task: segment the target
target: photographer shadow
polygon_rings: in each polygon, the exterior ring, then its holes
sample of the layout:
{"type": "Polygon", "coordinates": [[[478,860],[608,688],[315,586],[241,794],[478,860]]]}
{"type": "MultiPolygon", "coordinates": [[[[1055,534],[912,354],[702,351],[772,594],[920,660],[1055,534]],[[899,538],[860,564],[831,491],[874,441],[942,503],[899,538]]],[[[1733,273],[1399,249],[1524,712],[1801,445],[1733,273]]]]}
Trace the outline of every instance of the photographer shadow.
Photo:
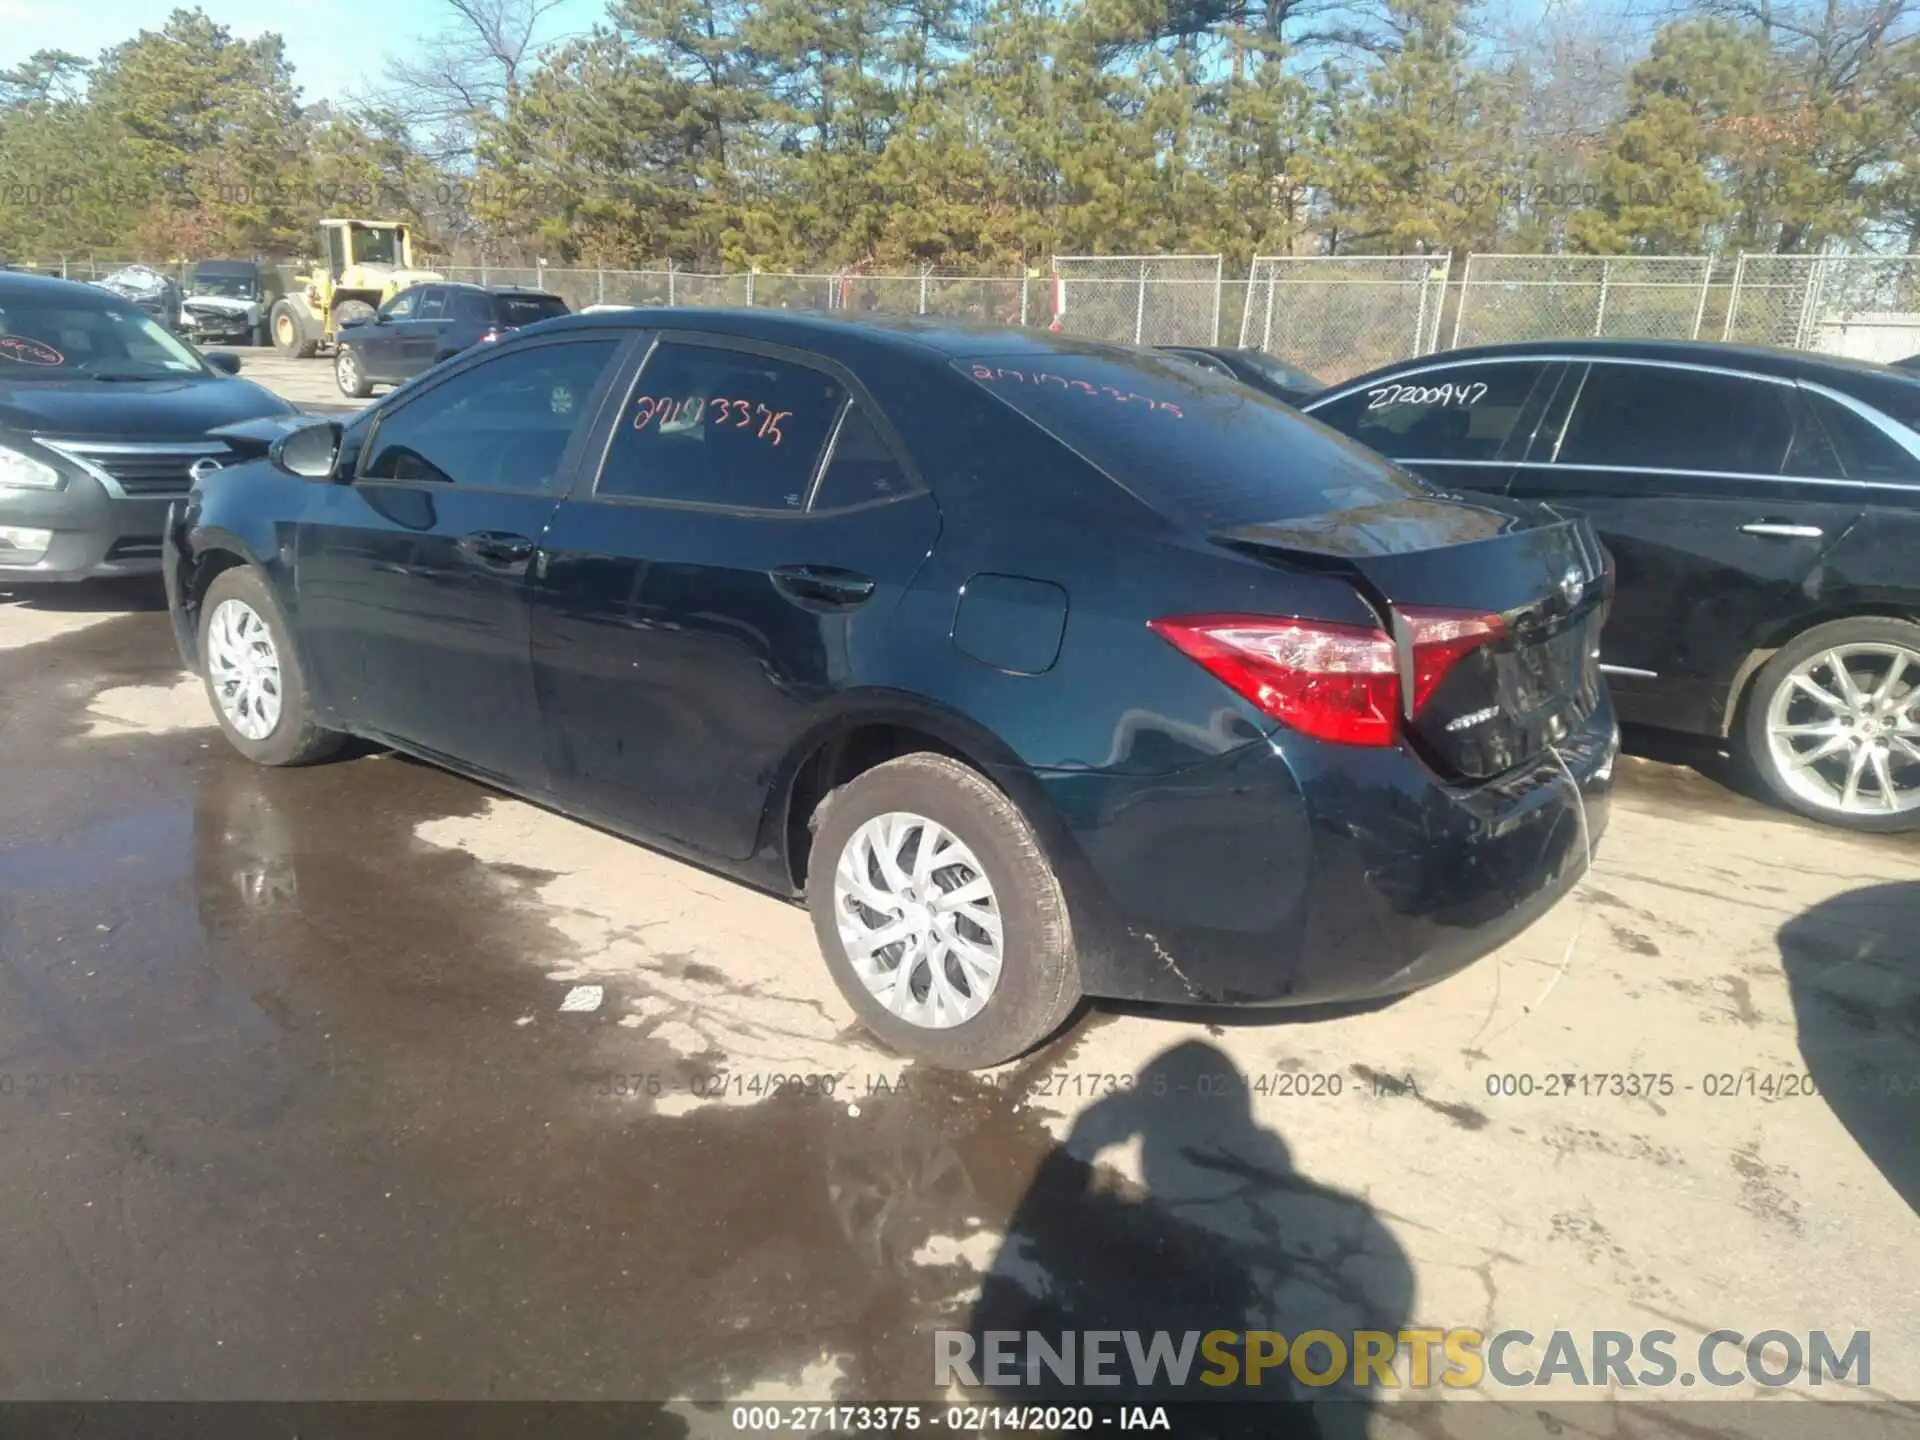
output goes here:
{"type": "Polygon", "coordinates": [[[1818,1090],[1842,1125],[1908,1207],[1920,1214],[1920,937],[1920,882],[1899,882],[1858,888],[1817,904],[1780,927],[1778,942],[1788,980],[1802,1057],[1818,1090]]]}
{"type": "MultiPolygon", "coordinates": [[[[1157,1056],[1128,1090],[1105,1097],[1080,1115],[1065,1141],[1048,1152],[1016,1209],[968,1324],[981,1381],[1003,1403],[1182,1404],[1179,1433],[1226,1437],[1339,1437],[1365,1434],[1371,1393],[1348,1383],[1306,1386],[1284,1361],[1263,1372],[1258,1385],[1202,1383],[1224,1371],[1196,1341],[1185,1383],[1169,1384],[1163,1367],[1141,1382],[1123,1338],[1136,1331],[1142,1351],[1163,1331],[1177,1349],[1189,1333],[1273,1331],[1291,1340],[1309,1330],[1332,1331],[1350,1353],[1355,1330],[1398,1332],[1406,1322],[1415,1287],[1408,1257],[1363,1199],[1311,1181],[1294,1169],[1286,1142],[1253,1119],[1248,1080],[1220,1049],[1204,1041],[1188,1041],[1157,1056]],[[1117,1384],[1086,1383],[1085,1356],[1076,1352],[1071,1384],[1021,1347],[1018,1385],[995,1385],[986,1361],[991,1339],[1037,1331],[1054,1348],[1071,1332],[1079,1350],[1089,1331],[1122,1331],[1109,1345],[1117,1384]],[[1138,1185],[1099,1162],[1103,1151],[1138,1144],[1138,1185]]],[[[1315,1343],[1302,1369],[1314,1377],[1331,1369],[1331,1352],[1315,1343]]]]}

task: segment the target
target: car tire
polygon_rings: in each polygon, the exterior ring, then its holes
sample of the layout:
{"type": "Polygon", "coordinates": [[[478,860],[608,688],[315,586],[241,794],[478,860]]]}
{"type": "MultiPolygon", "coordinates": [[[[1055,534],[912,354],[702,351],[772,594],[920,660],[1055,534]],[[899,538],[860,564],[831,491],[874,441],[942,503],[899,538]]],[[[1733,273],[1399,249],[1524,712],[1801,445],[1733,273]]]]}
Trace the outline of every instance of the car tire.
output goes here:
{"type": "Polygon", "coordinates": [[[251,345],[256,348],[266,348],[272,344],[272,333],[269,319],[264,318],[253,326],[250,338],[251,345]]]}
{"type": "Polygon", "coordinates": [[[265,578],[252,567],[236,566],[217,575],[201,600],[199,615],[199,655],[208,697],[222,731],[236,750],[257,764],[275,767],[307,765],[337,753],[346,737],[317,725],[300,660],[291,642],[285,620],[265,578]]]}
{"type": "Polygon", "coordinates": [[[1795,637],[1761,668],[1743,709],[1744,757],[1757,776],[1782,803],[1799,813],[1835,826],[1874,834],[1920,829],[1920,625],[1885,617],[1855,617],[1816,626],[1795,637]],[[1885,695],[1876,694],[1897,659],[1902,668],[1885,695]],[[1850,684],[1842,685],[1833,667],[1844,664],[1850,684]],[[1831,752],[1811,761],[1794,761],[1823,748],[1831,752]],[[1851,804],[1847,798],[1850,779],[1855,785],[1851,804]]]}
{"type": "Polygon", "coordinates": [[[343,394],[351,398],[363,399],[372,395],[372,384],[365,376],[360,359],[349,345],[336,346],[335,361],[336,384],[343,394]]]}
{"type": "Polygon", "coordinates": [[[283,298],[275,303],[270,314],[269,321],[274,346],[278,352],[290,358],[311,358],[317,351],[319,342],[301,308],[288,299],[283,298]]]}
{"type": "Polygon", "coordinates": [[[873,767],[831,792],[815,811],[807,896],[816,935],[834,980],[867,1029],[895,1051],[945,1068],[976,1069],[997,1065],[1023,1054],[1055,1032],[1079,1004],[1081,992],[1068,911],[1058,879],[1031,826],[1011,800],[971,767],[941,754],[915,753],[873,767]],[[927,927],[908,940],[888,942],[857,959],[847,937],[875,934],[899,912],[927,927]],[[960,940],[969,956],[992,958],[993,934],[979,918],[998,918],[998,967],[988,983],[962,962],[960,940]],[[929,836],[944,851],[959,858],[914,882],[911,870],[929,836]],[[945,897],[984,878],[987,896],[930,919],[945,897]],[[946,931],[930,956],[920,942],[936,924],[946,931]],[[879,854],[891,849],[897,882],[889,886],[879,854]],[[869,902],[901,902],[884,911],[855,897],[858,888],[869,902]]]}

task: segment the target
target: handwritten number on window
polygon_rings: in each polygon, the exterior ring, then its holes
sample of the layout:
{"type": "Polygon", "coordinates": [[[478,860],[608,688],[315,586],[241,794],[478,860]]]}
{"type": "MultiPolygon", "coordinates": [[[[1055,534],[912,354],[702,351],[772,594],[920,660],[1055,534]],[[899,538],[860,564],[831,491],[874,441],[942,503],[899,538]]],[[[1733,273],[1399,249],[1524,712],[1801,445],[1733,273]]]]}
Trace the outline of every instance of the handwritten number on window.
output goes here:
{"type": "Polygon", "coordinates": [[[1436,386],[1425,387],[1412,385],[1393,384],[1368,390],[1369,403],[1367,409],[1371,411],[1398,404],[1415,405],[1457,405],[1469,407],[1479,402],[1489,390],[1485,382],[1447,382],[1436,386]]]}
{"type": "Polygon", "coordinates": [[[1019,370],[997,368],[975,363],[970,366],[970,373],[976,380],[987,382],[1031,383],[1037,387],[1056,386],[1069,393],[1076,393],[1095,398],[1104,397],[1118,404],[1143,406],[1150,411],[1167,414],[1177,419],[1184,419],[1184,413],[1178,405],[1130,392],[1122,392],[1111,386],[1096,386],[1083,380],[1071,380],[1051,372],[1036,372],[1031,377],[1019,370]]]}
{"type": "Polygon", "coordinates": [[[748,428],[758,422],[754,434],[777,447],[784,438],[780,425],[782,421],[792,417],[793,412],[785,410],[776,411],[763,404],[721,396],[712,397],[690,396],[682,400],[642,395],[635,397],[633,428],[641,432],[658,419],[661,427],[684,427],[699,417],[704,407],[709,422],[716,426],[730,422],[735,429],[748,428]]]}

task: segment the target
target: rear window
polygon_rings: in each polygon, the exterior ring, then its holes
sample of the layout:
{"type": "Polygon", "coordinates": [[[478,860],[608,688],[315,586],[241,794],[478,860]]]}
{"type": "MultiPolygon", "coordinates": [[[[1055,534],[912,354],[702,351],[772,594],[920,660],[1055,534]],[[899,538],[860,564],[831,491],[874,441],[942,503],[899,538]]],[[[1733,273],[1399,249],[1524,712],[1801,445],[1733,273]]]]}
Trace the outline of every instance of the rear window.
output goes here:
{"type": "Polygon", "coordinates": [[[495,307],[497,321],[506,326],[522,327],[534,324],[538,321],[568,314],[568,308],[563,300],[550,296],[496,297],[495,307]]]}
{"type": "Polygon", "coordinates": [[[1436,494],[1432,487],[1372,452],[1264,394],[1169,358],[1117,353],[1059,353],[1041,357],[984,355],[954,362],[960,372],[1091,462],[1147,504],[1210,529],[1294,518],[1436,494]]]}

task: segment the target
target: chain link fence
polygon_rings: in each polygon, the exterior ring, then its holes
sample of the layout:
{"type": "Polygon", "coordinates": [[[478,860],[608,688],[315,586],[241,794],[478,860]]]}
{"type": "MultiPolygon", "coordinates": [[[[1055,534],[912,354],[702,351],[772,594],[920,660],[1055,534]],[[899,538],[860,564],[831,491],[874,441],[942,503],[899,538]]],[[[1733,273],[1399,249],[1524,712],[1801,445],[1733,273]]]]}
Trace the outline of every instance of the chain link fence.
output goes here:
{"type": "Polygon", "coordinates": [[[1053,261],[1055,319],[1064,333],[1121,343],[1218,345],[1221,332],[1222,255],[1107,256],[1056,256],[1053,261]]]}
{"type": "Polygon", "coordinates": [[[1920,352],[1920,256],[1828,255],[1816,256],[1742,255],[1737,260],[1721,338],[1735,342],[1811,349],[1863,359],[1893,361],[1920,352]]]}
{"type": "Polygon", "coordinates": [[[1712,277],[1711,256],[1557,256],[1476,254],[1468,256],[1459,287],[1452,345],[1456,347],[1539,339],[1586,337],[1661,339],[1701,339],[1712,277]]]}
{"type": "Polygon", "coordinates": [[[1332,384],[1400,359],[1431,352],[1437,345],[1451,256],[1447,254],[1363,257],[1255,257],[1240,312],[1239,345],[1267,352],[1332,384]]]}
{"type": "MultiPolygon", "coordinates": [[[[1920,352],[1920,256],[1744,254],[1721,262],[1708,257],[1468,255],[1457,281],[1448,282],[1451,255],[1256,257],[1246,279],[1226,279],[1220,255],[1064,256],[1024,276],[949,273],[935,270],[703,273],[664,262],[635,269],[489,264],[432,267],[451,281],[545,289],[579,310],[595,305],[736,307],[923,315],[986,325],[1056,326],[1065,333],[1125,343],[1247,346],[1264,350],[1333,382],[1441,347],[1574,337],[1709,339],[1792,347],[1887,361],[1920,352]]],[[[14,261],[10,268],[80,281],[98,281],[131,264],[146,264],[188,287],[194,263],[91,254],[52,261],[14,261]]],[[[282,289],[293,289],[304,268],[277,263],[282,289]]]]}

